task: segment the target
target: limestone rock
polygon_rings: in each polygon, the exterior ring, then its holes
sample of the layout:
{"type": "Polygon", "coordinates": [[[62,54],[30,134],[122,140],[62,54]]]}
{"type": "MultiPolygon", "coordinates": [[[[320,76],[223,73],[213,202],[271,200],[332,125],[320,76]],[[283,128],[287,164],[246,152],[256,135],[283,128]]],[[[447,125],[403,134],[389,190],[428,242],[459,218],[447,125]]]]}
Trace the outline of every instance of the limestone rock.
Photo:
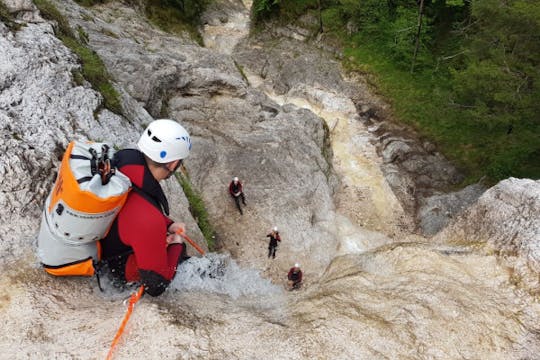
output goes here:
{"type": "Polygon", "coordinates": [[[514,280],[535,293],[540,293],[540,281],[538,276],[540,269],[540,180],[508,178],[489,189],[470,207],[449,226],[436,236],[439,240],[446,239],[458,243],[485,243],[495,251],[501,254],[514,273],[514,280]]]}
{"type": "Polygon", "coordinates": [[[485,190],[484,186],[478,184],[474,184],[455,192],[438,194],[421,199],[420,206],[418,211],[422,233],[429,236],[433,235],[446,226],[453,218],[467,207],[475,202],[478,198],[485,190]]]}

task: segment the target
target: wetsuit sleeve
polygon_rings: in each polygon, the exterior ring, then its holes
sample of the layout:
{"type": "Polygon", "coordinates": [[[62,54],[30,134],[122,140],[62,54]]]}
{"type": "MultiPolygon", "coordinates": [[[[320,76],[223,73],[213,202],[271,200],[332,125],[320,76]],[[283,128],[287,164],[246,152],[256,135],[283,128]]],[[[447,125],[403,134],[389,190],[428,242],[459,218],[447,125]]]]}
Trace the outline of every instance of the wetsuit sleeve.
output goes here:
{"type": "Polygon", "coordinates": [[[166,228],[169,229],[170,225],[174,223],[174,221],[167,217],[165,217],[166,221],[166,228]]]}
{"type": "Polygon", "coordinates": [[[166,242],[167,228],[170,220],[154,207],[139,197],[125,206],[119,217],[119,231],[122,241],[133,249],[133,253],[135,257],[135,264],[147,293],[153,296],[161,294],[169,284],[176,272],[176,268],[181,256],[184,245],[180,244],[174,244],[169,246],[166,242]]]}
{"type": "MultiPolygon", "coordinates": [[[[160,274],[156,272],[149,270],[139,269],[141,281],[145,288],[145,292],[152,296],[158,296],[162,294],[166,289],[170,283],[172,279],[167,279],[160,274]]],[[[181,254],[186,245],[183,244],[173,244],[168,246],[167,253],[168,261],[172,263],[178,263],[181,254]]]]}

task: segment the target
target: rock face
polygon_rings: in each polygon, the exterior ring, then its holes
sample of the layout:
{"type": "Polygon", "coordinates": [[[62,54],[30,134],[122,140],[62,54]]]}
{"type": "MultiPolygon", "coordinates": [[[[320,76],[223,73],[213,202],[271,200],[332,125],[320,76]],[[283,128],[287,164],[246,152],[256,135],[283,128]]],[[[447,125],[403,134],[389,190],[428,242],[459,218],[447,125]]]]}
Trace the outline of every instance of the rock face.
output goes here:
{"type": "Polygon", "coordinates": [[[487,243],[489,247],[502,256],[503,262],[513,270],[514,281],[522,285],[536,294],[540,293],[540,281],[538,276],[540,269],[540,180],[519,179],[509,178],[486,191],[478,200],[478,201],[460,216],[447,228],[438,235],[436,239],[457,243],[470,242],[487,243]]]}
{"type": "MultiPolygon", "coordinates": [[[[326,158],[332,154],[326,151],[326,134],[321,120],[310,112],[290,106],[283,108],[248,86],[232,60],[199,47],[189,40],[180,41],[157,30],[140,18],[136,23],[131,20],[138,15],[131,9],[118,4],[102,10],[99,18],[91,16],[89,11],[67,1],[57,4],[72,21],[72,26],[79,26],[88,36],[88,42],[102,58],[122,94],[127,118],[100,109],[101,97],[87,85],[78,87],[72,79],[71,70],[79,68],[76,59],[54,36],[51,25],[45,22],[34,24],[15,34],[4,30],[2,62],[7,70],[2,73],[3,92],[1,96],[4,139],[3,178],[6,218],[11,217],[13,228],[2,227],[3,237],[32,238],[36,233],[40,209],[54,179],[57,161],[68,141],[75,137],[114,142],[119,147],[131,146],[137,139],[142,128],[154,118],[166,115],[176,119],[186,126],[193,136],[194,150],[186,164],[192,183],[202,192],[221,245],[228,249],[242,261],[257,265],[266,258],[267,233],[274,225],[280,228],[283,242],[276,261],[285,267],[308,256],[319,260],[318,270],[324,268],[337,248],[332,219],[332,184],[336,182],[326,158]],[[244,180],[248,204],[245,217],[240,216],[227,192],[227,186],[234,175],[244,180]],[[29,217],[23,221],[16,208],[27,209],[29,217]],[[15,177],[28,180],[27,184],[12,182],[15,177]],[[29,171],[34,176],[33,183],[26,175],[29,171]],[[21,236],[20,226],[27,228],[21,236]]],[[[173,215],[187,209],[185,199],[181,195],[179,200],[173,199],[173,215]]],[[[170,197],[181,192],[177,185],[171,184],[170,197]]],[[[188,228],[195,226],[187,215],[188,228]]]]}
{"type": "Polygon", "coordinates": [[[485,190],[483,186],[479,184],[473,184],[459,191],[437,194],[427,197],[419,199],[418,217],[420,220],[419,226],[424,234],[430,236],[435,234],[442,229],[457,215],[466,209],[469,205],[474,203],[485,190]]]}

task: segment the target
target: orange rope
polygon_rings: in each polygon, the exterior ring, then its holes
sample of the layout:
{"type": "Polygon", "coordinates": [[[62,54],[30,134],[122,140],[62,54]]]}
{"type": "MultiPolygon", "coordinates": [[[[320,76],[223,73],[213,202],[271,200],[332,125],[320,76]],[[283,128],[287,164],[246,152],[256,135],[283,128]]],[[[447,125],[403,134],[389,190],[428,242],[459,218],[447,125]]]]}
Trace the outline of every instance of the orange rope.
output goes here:
{"type": "Polygon", "coordinates": [[[183,229],[179,229],[176,233],[181,236],[186,240],[202,255],[206,254],[205,253],[203,249],[201,248],[191,239],[181,230],[183,229]]]}
{"type": "MultiPolygon", "coordinates": [[[[121,324],[112,342],[111,347],[107,356],[107,360],[112,359],[112,355],[115,347],[117,344],[132,313],[135,303],[139,300],[142,295],[144,291],[144,286],[141,286],[136,293],[132,294],[129,300],[128,307],[127,311],[121,324]]],[[[176,232],[190,243],[201,255],[205,254],[204,250],[198,246],[195,242],[186,235],[180,230],[176,232]]]]}
{"type": "Polygon", "coordinates": [[[109,352],[107,356],[107,360],[111,360],[114,349],[118,342],[131,315],[135,304],[141,297],[144,291],[144,286],[141,286],[136,293],[133,293],[129,299],[128,308],[121,324],[112,342],[109,352]]]}

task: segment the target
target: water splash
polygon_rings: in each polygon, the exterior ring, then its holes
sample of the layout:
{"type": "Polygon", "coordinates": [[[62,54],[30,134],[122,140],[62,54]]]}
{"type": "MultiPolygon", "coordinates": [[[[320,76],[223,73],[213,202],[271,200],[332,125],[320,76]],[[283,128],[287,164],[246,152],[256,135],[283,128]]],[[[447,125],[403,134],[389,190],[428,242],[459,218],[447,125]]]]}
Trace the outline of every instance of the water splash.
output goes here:
{"type": "Polygon", "coordinates": [[[282,294],[283,290],[266,279],[262,278],[259,270],[242,268],[232,259],[228,255],[220,254],[210,253],[205,256],[198,258],[193,257],[181,264],[177,270],[177,275],[171,285],[171,289],[186,291],[199,291],[225,295],[235,299],[245,296],[265,296],[278,295],[282,294]]]}

